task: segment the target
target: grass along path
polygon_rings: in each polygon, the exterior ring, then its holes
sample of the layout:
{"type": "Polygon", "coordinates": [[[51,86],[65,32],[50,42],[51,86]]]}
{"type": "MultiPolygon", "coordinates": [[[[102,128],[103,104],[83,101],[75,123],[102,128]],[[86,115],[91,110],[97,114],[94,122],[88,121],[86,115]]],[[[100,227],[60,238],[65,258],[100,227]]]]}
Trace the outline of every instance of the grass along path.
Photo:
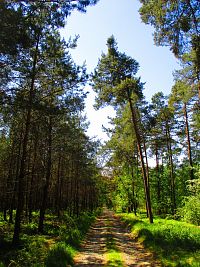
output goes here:
{"type": "Polygon", "coordinates": [[[124,214],[117,215],[127,223],[132,230],[132,234],[135,240],[138,240],[143,243],[145,247],[153,251],[156,251],[156,254],[163,266],[170,267],[200,267],[200,228],[197,226],[183,222],[167,219],[162,219],[158,217],[154,216],[154,223],[149,225],[148,219],[142,216],[138,217],[132,214],[124,214]]]}
{"type": "Polygon", "coordinates": [[[110,211],[104,211],[104,213],[97,219],[95,223],[91,228],[88,234],[80,252],[76,256],[74,260],[75,262],[75,267],[117,267],[137,267],[148,266],[157,267],[161,266],[159,262],[154,259],[153,254],[144,249],[143,245],[136,242],[132,239],[130,234],[124,223],[122,223],[118,217],[114,215],[114,213],[110,211]]]}

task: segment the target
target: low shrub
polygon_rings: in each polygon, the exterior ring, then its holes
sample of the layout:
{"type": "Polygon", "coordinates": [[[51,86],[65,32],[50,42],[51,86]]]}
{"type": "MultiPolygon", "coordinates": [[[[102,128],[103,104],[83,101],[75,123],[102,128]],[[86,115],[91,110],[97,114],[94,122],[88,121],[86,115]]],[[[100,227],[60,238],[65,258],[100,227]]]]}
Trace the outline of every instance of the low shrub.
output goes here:
{"type": "Polygon", "coordinates": [[[83,213],[78,217],[70,217],[69,215],[65,214],[64,217],[64,223],[60,228],[59,233],[60,239],[73,246],[77,248],[80,246],[81,241],[84,237],[84,236],[87,232],[91,224],[95,219],[95,215],[92,213],[85,213],[87,212],[83,213]]]}
{"type": "Polygon", "coordinates": [[[82,213],[78,218],[76,222],[77,226],[81,233],[85,234],[88,230],[88,229],[93,221],[95,220],[95,214],[93,213],[88,213],[84,212],[86,213],[82,213]]]}
{"type": "Polygon", "coordinates": [[[77,248],[78,246],[79,248],[82,237],[81,232],[77,229],[71,229],[71,230],[68,236],[67,243],[68,243],[73,246],[77,248]]]}
{"type": "Polygon", "coordinates": [[[63,242],[59,242],[50,249],[45,261],[45,266],[48,267],[65,267],[68,265],[73,265],[73,259],[75,252],[75,250],[69,245],[67,245],[63,242]]]}

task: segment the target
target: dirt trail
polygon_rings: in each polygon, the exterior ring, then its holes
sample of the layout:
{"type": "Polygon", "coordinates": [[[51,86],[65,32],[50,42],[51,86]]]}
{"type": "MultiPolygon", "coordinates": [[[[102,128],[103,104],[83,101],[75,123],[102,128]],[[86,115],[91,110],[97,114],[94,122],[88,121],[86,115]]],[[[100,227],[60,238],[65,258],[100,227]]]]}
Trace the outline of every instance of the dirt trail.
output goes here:
{"type": "Polygon", "coordinates": [[[162,265],[157,261],[156,261],[151,253],[144,249],[144,247],[139,243],[133,240],[130,233],[126,227],[114,213],[110,211],[105,211],[96,221],[94,225],[90,229],[85,241],[82,246],[81,252],[77,254],[75,258],[75,267],[104,267],[102,266],[116,267],[120,266],[127,267],[140,267],[144,266],[153,267],[159,267],[162,265]],[[111,237],[114,241],[115,245],[119,254],[121,255],[122,261],[121,265],[116,262],[108,263],[107,254],[106,255],[107,250],[108,240],[111,237]]]}

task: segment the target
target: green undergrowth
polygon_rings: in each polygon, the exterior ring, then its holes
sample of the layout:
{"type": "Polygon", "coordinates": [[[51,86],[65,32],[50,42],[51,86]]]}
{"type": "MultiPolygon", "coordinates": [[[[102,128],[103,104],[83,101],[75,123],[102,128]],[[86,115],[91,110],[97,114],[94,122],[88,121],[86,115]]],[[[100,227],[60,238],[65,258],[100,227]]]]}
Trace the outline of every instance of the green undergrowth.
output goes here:
{"type": "Polygon", "coordinates": [[[143,243],[145,247],[150,249],[155,252],[157,256],[160,260],[163,266],[180,267],[182,266],[187,267],[191,266],[194,267],[200,267],[200,228],[196,226],[187,223],[181,222],[174,220],[161,219],[157,217],[154,219],[154,223],[150,224],[147,219],[137,217],[132,214],[121,214],[119,215],[131,228],[132,232],[135,239],[143,243]]]}
{"type": "Polygon", "coordinates": [[[112,233],[110,230],[111,228],[109,220],[107,223],[108,225],[108,232],[106,238],[106,247],[107,251],[106,253],[107,263],[107,267],[122,267],[124,266],[122,261],[121,254],[116,245],[116,243],[112,233]]]}
{"type": "Polygon", "coordinates": [[[76,249],[73,247],[69,245],[64,242],[59,242],[51,248],[45,260],[45,266],[54,267],[65,267],[68,265],[73,265],[73,258],[76,252],[76,249]]]}
{"type": "Polygon", "coordinates": [[[46,215],[44,234],[38,234],[37,230],[38,224],[38,213],[33,213],[33,219],[31,223],[25,223],[22,225],[21,244],[17,247],[12,247],[11,243],[13,231],[13,224],[11,224],[2,220],[0,222],[0,267],[11,266],[22,267],[26,266],[41,267],[66,267],[68,265],[73,263],[73,258],[91,224],[95,219],[97,213],[88,213],[84,212],[78,217],[71,217],[65,212],[59,219],[50,213],[46,215]]]}

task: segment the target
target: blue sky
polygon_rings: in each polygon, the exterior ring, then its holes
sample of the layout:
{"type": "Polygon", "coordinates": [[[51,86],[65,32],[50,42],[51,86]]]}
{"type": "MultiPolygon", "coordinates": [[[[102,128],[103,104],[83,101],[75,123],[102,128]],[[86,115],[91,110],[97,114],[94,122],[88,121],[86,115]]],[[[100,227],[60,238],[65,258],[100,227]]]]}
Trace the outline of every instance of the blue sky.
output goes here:
{"type": "MultiPolygon", "coordinates": [[[[138,0],[100,0],[96,6],[89,7],[86,14],[75,12],[69,17],[65,28],[62,32],[63,36],[67,39],[71,36],[80,35],[77,48],[71,51],[72,57],[77,64],[81,64],[86,61],[87,68],[89,73],[93,71],[97,64],[102,52],[107,52],[106,42],[108,37],[114,35],[118,43],[119,52],[124,52],[129,56],[137,60],[140,66],[138,74],[145,85],[144,95],[149,102],[152,95],[162,90],[165,94],[169,94],[173,83],[173,77],[172,72],[179,67],[177,61],[171,52],[168,47],[158,47],[154,45],[153,38],[153,28],[141,22],[140,16],[138,11],[140,4],[138,0]]],[[[111,108],[106,108],[97,112],[93,108],[95,95],[89,85],[85,89],[90,92],[86,104],[87,117],[90,122],[90,126],[87,133],[91,136],[97,136],[101,139],[106,139],[106,134],[102,132],[101,125],[108,126],[107,116],[115,115],[111,108]]]]}

